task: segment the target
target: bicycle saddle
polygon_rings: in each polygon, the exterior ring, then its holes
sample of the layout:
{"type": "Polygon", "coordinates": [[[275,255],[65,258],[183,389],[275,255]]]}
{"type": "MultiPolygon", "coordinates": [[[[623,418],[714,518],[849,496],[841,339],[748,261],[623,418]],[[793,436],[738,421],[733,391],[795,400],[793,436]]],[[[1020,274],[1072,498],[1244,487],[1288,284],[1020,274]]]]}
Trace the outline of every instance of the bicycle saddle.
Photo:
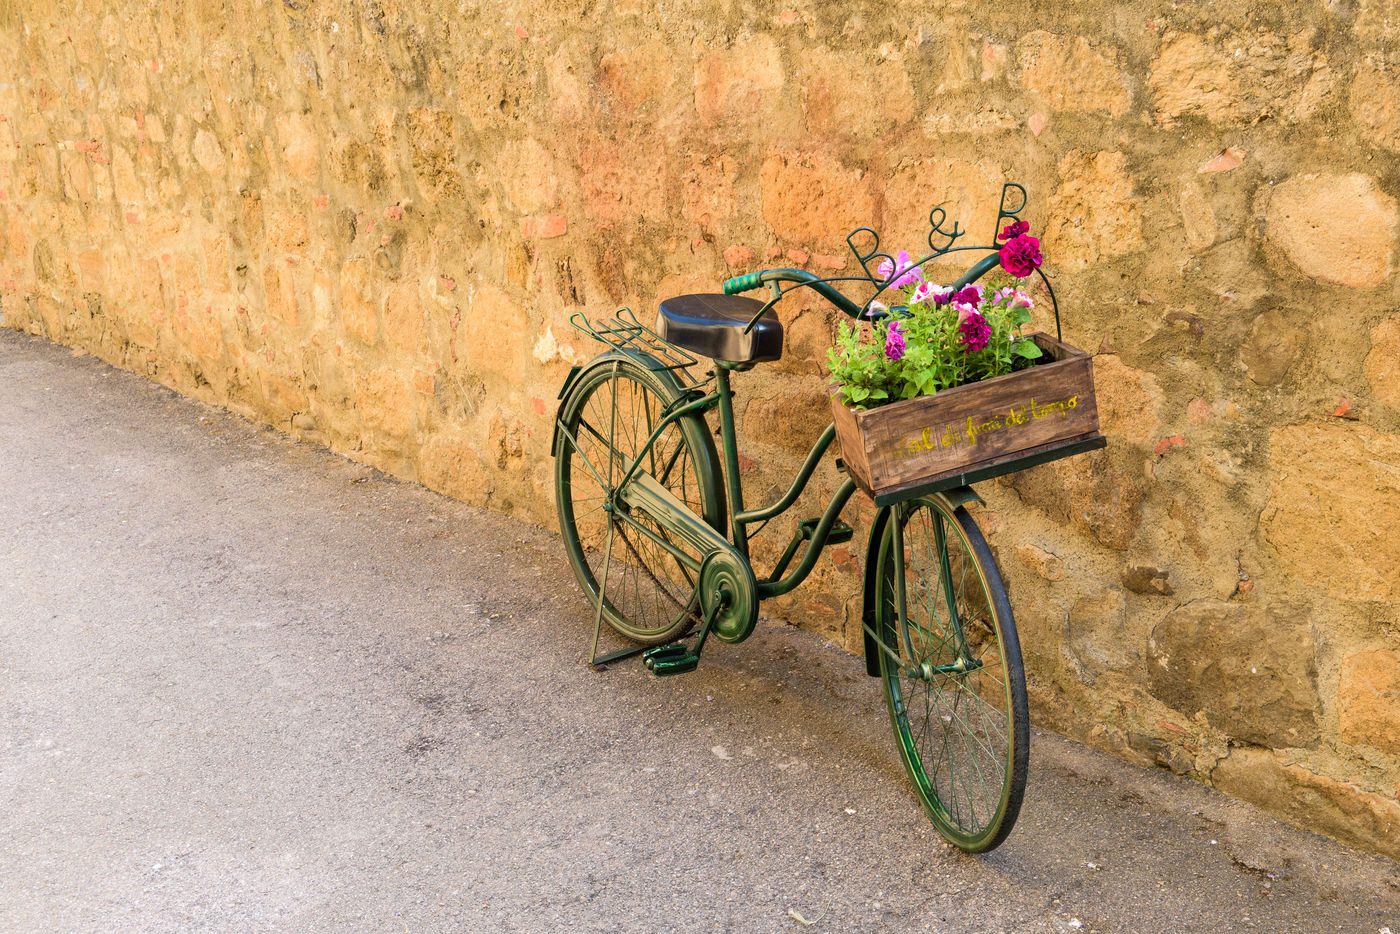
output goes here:
{"type": "Polygon", "coordinates": [[[737,363],[753,363],[779,360],[782,354],[783,326],[772,308],[764,312],[752,329],[745,333],[745,328],[763,306],[762,302],[748,297],[717,294],[691,294],[670,298],[660,304],[656,330],[663,339],[681,348],[722,362],[737,363]]]}

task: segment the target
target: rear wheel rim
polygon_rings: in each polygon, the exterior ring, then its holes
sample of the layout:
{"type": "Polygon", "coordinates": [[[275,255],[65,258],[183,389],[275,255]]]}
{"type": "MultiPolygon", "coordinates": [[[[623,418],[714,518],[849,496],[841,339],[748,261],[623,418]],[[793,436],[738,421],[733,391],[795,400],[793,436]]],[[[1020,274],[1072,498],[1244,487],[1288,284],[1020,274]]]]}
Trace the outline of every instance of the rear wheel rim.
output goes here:
{"type": "MultiPolygon", "coordinates": [[[[578,451],[566,440],[555,463],[560,524],[576,575],[590,601],[596,601],[605,564],[604,618],[618,633],[641,643],[664,643],[689,629],[699,619],[694,574],[635,526],[640,525],[665,538],[667,533],[642,513],[619,517],[616,486],[659,422],[664,408],[674,397],[648,373],[623,363],[581,383],[566,415],[564,427],[579,444],[578,451]],[[607,559],[608,538],[612,539],[612,556],[607,559]]],[[[708,517],[715,507],[695,455],[696,428],[683,419],[668,426],[643,460],[643,467],[699,515],[708,517]]]]}

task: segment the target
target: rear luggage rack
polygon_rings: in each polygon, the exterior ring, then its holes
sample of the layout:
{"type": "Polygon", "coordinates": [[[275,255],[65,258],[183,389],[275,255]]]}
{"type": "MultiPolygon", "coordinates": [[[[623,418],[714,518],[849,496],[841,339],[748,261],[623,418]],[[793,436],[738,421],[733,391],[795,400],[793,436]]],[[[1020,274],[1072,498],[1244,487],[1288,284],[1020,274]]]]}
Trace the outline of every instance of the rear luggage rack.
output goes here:
{"type": "Polygon", "coordinates": [[[654,330],[639,322],[630,308],[623,308],[607,320],[591,320],[582,312],[576,313],[570,317],[570,323],[576,330],[612,347],[625,351],[639,351],[648,355],[660,364],[660,369],[675,370],[684,370],[698,363],[697,358],[661,338],[654,330]]]}

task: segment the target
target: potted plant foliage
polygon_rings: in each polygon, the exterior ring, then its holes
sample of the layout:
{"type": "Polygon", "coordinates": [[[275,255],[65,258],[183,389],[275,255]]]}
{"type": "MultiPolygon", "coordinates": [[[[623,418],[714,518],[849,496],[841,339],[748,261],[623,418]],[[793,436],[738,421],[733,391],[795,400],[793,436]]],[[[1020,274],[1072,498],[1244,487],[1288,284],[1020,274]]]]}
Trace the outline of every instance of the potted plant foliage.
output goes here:
{"type": "Polygon", "coordinates": [[[952,247],[962,230],[942,231],[943,210],[931,213],[930,254],[915,261],[903,250],[894,256],[878,252],[878,236],[866,228],[854,234],[874,237],[874,246],[864,252],[851,245],[880,295],[893,295],[888,304],[871,299],[859,324],[841,324],[829,354],[833,412],[844,463],[859,485],[882,502],[912,489],[961,476],[967,483],[1101,446],[1090,355],[1059,340],[1058,307],[1043,271],[1039,241],[1016,215],[1025,203],[1024,189],[1014,184],[1005,187],[997,224],[1009,220],[989,247],[952,247]],[[925,278],[923,265],[957,250],[986,250],[988,255],[950,287],[925,278]],[[1039,276],[1054,307],[1057,334],[1022,334],[1034,306],[1028,279],[1039,276]],[[1007,210],[1008,193],[1021,197],[1015,210],[1007,210]],[[984,284],[975,281],[994,269],[998,271],[984,284]]]}

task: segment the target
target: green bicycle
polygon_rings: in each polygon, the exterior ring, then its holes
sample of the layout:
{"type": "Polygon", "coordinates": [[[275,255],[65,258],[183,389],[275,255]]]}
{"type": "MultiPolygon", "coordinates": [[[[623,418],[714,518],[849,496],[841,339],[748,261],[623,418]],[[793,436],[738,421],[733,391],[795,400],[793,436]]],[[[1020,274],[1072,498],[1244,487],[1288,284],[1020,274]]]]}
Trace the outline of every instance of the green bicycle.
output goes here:
{"type": "MultiPolygon", "coordinates": [[[[747,509],[741,482],[731,383],[733,374],[781,357],[784,331],[772,305],[792,288],[811,288],[854,319],[869,312],[825,280],[799,269],[771,269],[726,281],[723,294],[686,295],[662,301],[654,330],[625,310],[605,322],[574,315],[574,325],[610,348],[570,373],[562,389],[553,445],[559,522],[571,566],[595,613],[591,662],[601,664],[641,652],[655,675],[693,671],[710,636],[735,644],[753,633],[761,600],[789,592],[807,579],[824,547],[851,540],[855,532],[838,518],[857,487],[849,477],[840,484],[820,517],[802,521],[772,571],[757,578],[749,554],[751,530],[791,508],[836,437],[831,425],[817,438],[785,494],[767,507],[747,509]],[[638,645],[598,658],[598,635],[603,623],[638,645]],[[721,448],[718,452],[704,414],[717,408],[721,448]],[[771,292],[767,303],[735,294],[765,285],[771,292]],[[700,356],[713,362],[702,380],[690,376],[700,356]]],[[[1018,815],[1027,778],[1029,730],[1024,672],[1013,616],[1002,577],[968,505],[982,501],[967,484],[1029,465],[1025,461],[904,491],[894,502],[876,496],[877,513],[866,546],[863,621],[866,671],[881,680],[899,752],[924,810],[946,838],[968,852],[985,852],[1004,842],[1018,815]]],[[[995,252],[968,270],[954,289],[980,278],[995,265],[995,252]]]]}

